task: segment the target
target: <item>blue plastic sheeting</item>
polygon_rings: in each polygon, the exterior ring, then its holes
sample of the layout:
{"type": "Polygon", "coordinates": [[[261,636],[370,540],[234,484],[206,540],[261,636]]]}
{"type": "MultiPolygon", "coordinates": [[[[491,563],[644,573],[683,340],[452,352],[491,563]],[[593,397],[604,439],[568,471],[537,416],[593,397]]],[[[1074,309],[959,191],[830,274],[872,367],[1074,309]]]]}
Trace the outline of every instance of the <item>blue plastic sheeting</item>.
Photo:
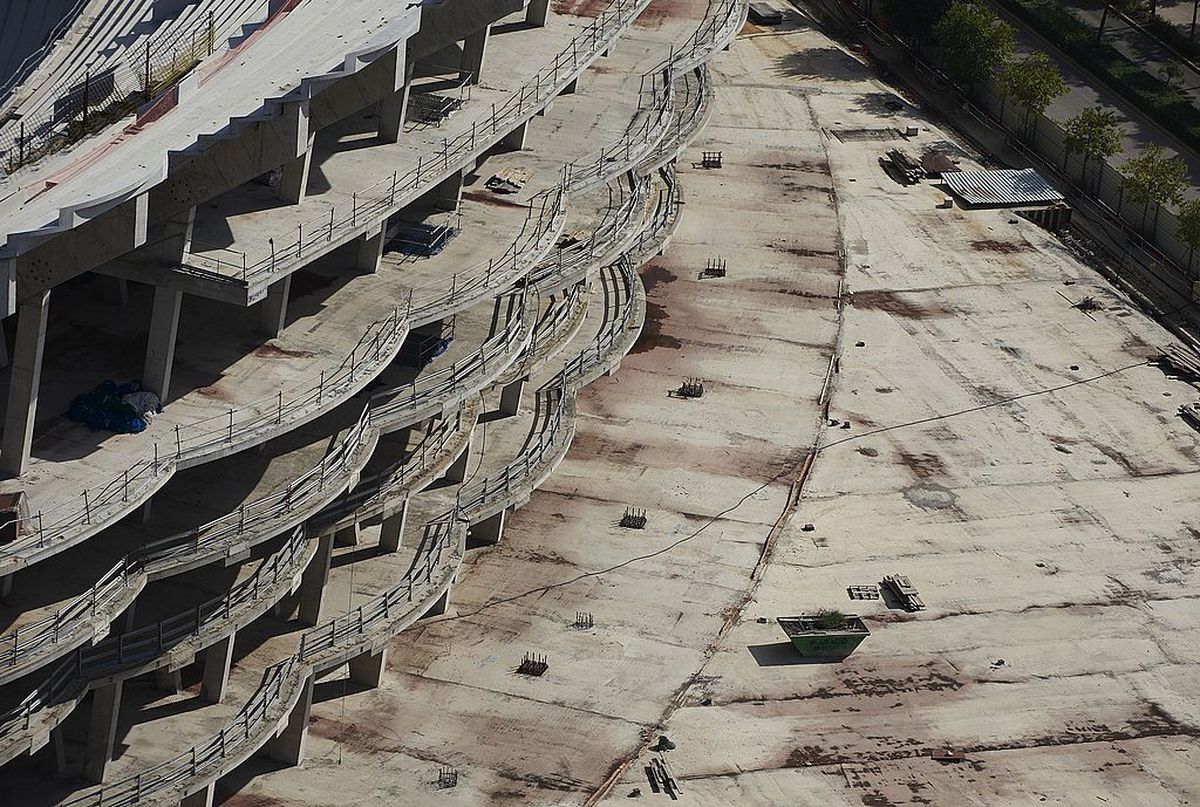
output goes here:
{"type": "MultiPolygon", "coordinates": [[[[105,380],[91,391],[80,395],[73,400],[66,414],[67,419],[87,425],[92,431],[110,431],[120,433],[140,433],[146,429],[148,420],[138,409],[123,400],[124,396],[141,392],[141,384],[134,382],[119,385],[111,380],[105,380]]],[[[161,404],[154,410],[161,412],[161,404]]]]}

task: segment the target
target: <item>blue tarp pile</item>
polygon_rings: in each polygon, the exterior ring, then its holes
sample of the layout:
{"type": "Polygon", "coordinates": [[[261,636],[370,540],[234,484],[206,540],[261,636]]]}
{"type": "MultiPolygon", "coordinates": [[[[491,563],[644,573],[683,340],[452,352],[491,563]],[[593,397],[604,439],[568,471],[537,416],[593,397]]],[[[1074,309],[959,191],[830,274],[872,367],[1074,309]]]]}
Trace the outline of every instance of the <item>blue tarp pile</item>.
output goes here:
{"type": "Polygon", "coordinates": [[[111,380],[105,380],[92,390],[76,397],[72,402],[67,412],[67,419],[87,425],[92,431],[105,430],[120,433],[138,433],[144,431],[152,414],[163,411],[156,395],[143,391],[137,382],[118,384],[111,380]]]}

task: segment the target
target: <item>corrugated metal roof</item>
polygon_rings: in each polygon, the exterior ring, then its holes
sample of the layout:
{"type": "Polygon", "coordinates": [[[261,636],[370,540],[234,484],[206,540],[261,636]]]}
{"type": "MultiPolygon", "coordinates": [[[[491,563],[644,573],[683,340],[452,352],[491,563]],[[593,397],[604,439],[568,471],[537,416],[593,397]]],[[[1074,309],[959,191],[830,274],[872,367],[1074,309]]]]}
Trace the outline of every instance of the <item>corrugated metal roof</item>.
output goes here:
{"type": "Polygon", "coordinates": [[[1034,204],[1045,204],[1062,201],[1064,197],[1034,169],[1009,169],[948,172],[941,178],[958,197],[968,204],[995,206],[1016,206],[1034,204]]]}

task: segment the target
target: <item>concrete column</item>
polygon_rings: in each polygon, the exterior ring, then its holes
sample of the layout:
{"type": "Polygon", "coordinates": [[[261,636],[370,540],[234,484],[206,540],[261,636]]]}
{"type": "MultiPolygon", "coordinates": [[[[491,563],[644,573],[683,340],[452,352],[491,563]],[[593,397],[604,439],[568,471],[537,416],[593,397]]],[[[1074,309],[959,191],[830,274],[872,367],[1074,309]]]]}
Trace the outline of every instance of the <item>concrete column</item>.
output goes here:
{"type": "Polygon", "coordinates": [[[164,221],[163,239],[158,243],[158,257],[165,264],[172,266],[179,265],[191,250],[196,213],[196,206],[192,206],[164,221]]]}
{"type": "Polygon", "coordinates": [[[388,553],[397,552],[401,546],[406,520],[408,505],[407,498],[394,513],[385,516],[382,520],[379,545],[381,552],[388,553]]]}
{"type": "Polygon", "coordinates": [[[306,194],[311,165],[312,151],[312,139],[310,136],[307,149],[298,156],[283,164],[280,169],[280,179],[278,195],[281,200],[291,204],[297,204],[301,203],[306,194]]]}
{"type": "Polygon", "coordinates": [[[444,615],[448,609],[451,590],[449,586],[444,593],[434,602],[421,618],[429,618],[444,615]]]}
{"type": "Polygon", "coordinates": [[[33,295],[18,302],[18,323],[10,374],[9,391],[0,456],[4,471],[17,475],[24,473],[28,464],[35,421],[43,358],[50,292],[46,290],[33,295]]]}
{"type": "Polygon", "coordinates": [[[361,524],[357,521],[348,526],[338,529],[334,535],[334,545],[338,547],[347,547],[356,546],[360,543],[361,535],[361,524]]]}
{"type": "Polygon", "coordinates": [[[526,142],[526,137],[530,121],[526,120],[517,127],[503,137],[500,142],[503,148],[510,150],[518,151],[524,149],[526,142]]]}
{"type": "Polygon", "coordinates": [[[155,290],[142,381],[143,387],[156,393],[164,403],[169,399],[169,387],[175,349],[182,298],[182,292],[157,286],[155,290]]]}
{"type": "Polygon", "coordinates": [[[274,338],[278,336],[286,325],[288,300],[290,295],[290,286],[293,275],[289,274],[273,283],[269,286],[266,298],[259,303],[259,332],[269,338],[274,338]]]}
{"type": "Polygon", "coordinates": [[[349,678],[351,682],[370,688],[377,688],[380,684],[383,672],[385,668],[387,645],[377,650],[369,650],[349,660],[349,678]]]}
{"type": "Polygon", "coordinates": [[[204,659],[200,697],[210,703],[220,703],[226,694],[233,656],[236,633],[235,633],[208,647],[204,652],[204,659]]]}
{"type": "Polygon", "coordinates": [[[580,77],[578,76],[573,79],[560,91],[559,95],[573,94],[577,92],[580,77]]]}
{"type": "Polygon", "coordinates": [[[329,574],[332,555],[333,539],[332,535],[324,535],[319,538],[318,549],[303,573],[299,593],[298,619],[304,624],[314,626],[318,623],[321,607],[329,574]]]}
{"type": "Polygon", "coordinates": [[[10,573],[0,578],[0,598],[8,597],[12,593],[13,587],[13,582],[15,573],[10,573]]]}
{"type": "Polygon", "coordinates": [[[61,726],[56,726],[50,730],[48,745],[42,763],[50,774],[58,778],[65,777],[68,773],[65,744],[61,726]]]}
{"type": "Polygon", "coordinates": [[[379,118],[378,131],[379,139],[384,143],[397,143],[404,130],[404,124],[411,91],[411,87],[415,64],[407,64],[405,69],[403,86],[381,101],[379,107],[379,118]]]}
{"type": "Polygon", "coordinates": [[[501,510],[499,513],[484,519],[478,523],[470,526],[468,534],[468,548],[475,548],[497,544],[501,541],[506,517],[506,510],[501,510]]]}
{"type": "Polygon", "coordinates": [[[385,231],[382,224],[379,229],[374,231],[369,231],[359,238],[358,245],[356,267],[359,272],[366,274],[374,274],[379,271],[385,243],[385,231]]]}
{"type": "Polygon", "coordinates": [[[111,760],[120,709],[123,681],[117,681],[94,690],[92,706],[87,735],[84,766],[84,777],[89,781],[95,783],[103,782],[107,764],[111,760]]]}
{"type": "Polygon", "coordinates": [[[268,741],[265,747],[265,753],[270,760],[287,764],[298,765],[303,761],[308,725],[313,695],[313,677],[310,673],[303,684],[299,700],[292,709],[277,736],[268,741]]]}
{"type": "Polygon", "coordinates": [[[211,782],[198,791],[182,798],[180,803],[180,807],[213,807],[215,791],[215,782],[211,782]]]}
{"type": "Polygon", "coordinates": [[[461,452],[451,465],[447,469],[444,476],[447,481],[453,483],[460,483],[465,481],[469,462],[472,451],[473,435],[467,438],[468,439],[461,452]]]}
{"type": "Polygon", "coordinates": [[[519,414],[525,385],[528,380],[528,376],[524,376],[513,381],[503,387],[501,391],[499,406],[499,411],[502,415],[513,416],[519,414]]]}
{"type": "Polygon", "coordinates": [[[476,84],[480,83],[488,41],[490,37],[490,25],[463,40],[463,51],[460,66],[460,80],[469,80],[469,83],[476,84]]]}
{"type": "Polygon", "coordinates": [[[542,27],[546,24],[550,4],[549,0],[530,0],[526,10],[526,23],[531,26],[538,27],[542,27]]]}
{"type": "Polygon", "coordinates": [[[127,306],[129,302],[129,293],[128,282],[125,278],[113,277],[105,277],[101,279],[103,286],[102,294],[110,304],[121,307],[127,306]]]}
{"type": "Polygon", "coordinates": [[[460,170],[452,174],[425,193],[416,201],[415,205],[424,208],[430,208],[437,211],[449,212],[457,210],[461,200],[464,177],[464,172],[460,170]]]}
{"type": "Polygon", "coordinates": [[[155,687],[161,691],[170,694],[178,694],[182,689],[182,681],[181,670],[172,670],[167,667],[160,667],[155,669],[154,674],[155,687]]]}
{"type": "Polygon", "coordinates": [[[10,359],[7,339],[2,323],[0,319],[0,368],[8,367],[10,363],[10,359]]]}

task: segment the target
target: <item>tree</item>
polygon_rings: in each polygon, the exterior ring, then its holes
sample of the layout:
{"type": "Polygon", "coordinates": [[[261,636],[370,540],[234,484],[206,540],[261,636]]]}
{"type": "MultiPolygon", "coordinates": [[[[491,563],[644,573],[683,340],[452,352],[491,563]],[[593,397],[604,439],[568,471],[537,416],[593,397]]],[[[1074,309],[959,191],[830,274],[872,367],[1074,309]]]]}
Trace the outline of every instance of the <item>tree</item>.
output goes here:
{"type": "Polygon", "coordinates": [[[1004,70],[999,90],[1002,97],[1011,97],[1024,112],[1023,127],[1027,129],[1032,118],[1035,128],[1037,119],[1055,98],[1066,93],[1068,88],[1057,67],[1044,52],[1035,52],[1016,62],[1010,63],[1004,70]]]}
{"type": "Polygon", "coordinates": [[[891,31],[902,38],[912,42],[915,49],[919,51],[922,45],[929,41],[936,23],[941,19],[950,4],[950,0],[880,0],[883,17],[891,31]]]}
{"type": "Polygon", "coordinates": [[[1143,148],[1138,156],[1127,161],[1122,167],[1125,177],[1121,184],[1132,200],[1144,206],[1140,228],[1144,229],[1145,220],[1151,203],[1156,205],[1156,223],[1158,208],[1167,203],[1179,204],[1182,200],[1182,191],[1187,170],[1186,164],[1179,156],[1168,158],[1164,156],[1162,147],[1155,143],[1143,148]]]}
{"type": "Polygon", "coordinates": [[[1014,34],[1012,27],[998,20],[992,11],[967,0],[953,0],[949,8],[934,28],[934,37],[940,49],[942,65],[952,78],[969,88],[992,77],[997,67],[1010,59],[1013,50],[1014,34]]]}
{"type": "Polygon", "coordinates": [[[1175,61],[1167,61],[1159,68],[1158,75],[1161,80],[1167,85],[1170,90],[1177,93],[1183,84],[1184,72],[1183,68],[1175,61]]]}
{"type": "Polygon", "coordinates": [[[1195,250],[1200,247],[1200,198],[1193,198],[1181,204],[1179,211],[1179,224],[1178,235],[1189,248],[1189,269],[1191,265],[1195,250]]]}
{"type": "Polygon", "coordinates": [[[1081,175],[1086,187],[1086,173],[1089,160],[1095,158],[1102,162],[1120,152],[1122,132],[1117,112],[1096,105],[1085,109],[1064,124],[1065,142],[1064,164],[1071,153],[1082,153],[1084,158],[1081,175]]]}

